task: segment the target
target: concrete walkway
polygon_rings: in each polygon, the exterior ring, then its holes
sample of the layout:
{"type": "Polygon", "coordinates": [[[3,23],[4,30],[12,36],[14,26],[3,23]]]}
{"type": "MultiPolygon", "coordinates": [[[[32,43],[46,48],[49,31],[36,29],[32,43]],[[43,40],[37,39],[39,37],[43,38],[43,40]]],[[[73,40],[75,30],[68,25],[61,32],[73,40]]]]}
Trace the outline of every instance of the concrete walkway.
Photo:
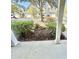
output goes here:
{"type": "Polygon", "coordinates": [[[67,53],[66,40],[60,41],[61,44],[55,44],[54,41],[50,40],[51,41],[34,41],[26,42],[22,42],[16,46],[11,48],[12,49],[11,52],[11,59],[67,59],[67,53]]]}

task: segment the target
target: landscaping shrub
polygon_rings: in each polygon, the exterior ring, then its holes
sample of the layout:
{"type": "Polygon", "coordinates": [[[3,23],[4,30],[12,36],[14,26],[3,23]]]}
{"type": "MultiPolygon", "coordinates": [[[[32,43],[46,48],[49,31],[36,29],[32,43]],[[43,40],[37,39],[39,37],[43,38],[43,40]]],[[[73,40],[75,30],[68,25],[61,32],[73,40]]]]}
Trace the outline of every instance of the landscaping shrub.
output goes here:
{"type": "Polygon", "coordinates": [[[41,24],[35,24],[35,27],[34,25],[35,30],[42,29],[40,30],[45,29],[47,28],[44,26],[39,25],[41,24]]]}
{"type": "MultiPolygon", "coordinates": [[[[52,30],[56,30],[56,22],[48,22],[47,27],[47,28],[52,30]]],[[[65,30],[65,27],[63,23],[62,25],[62,32],[66,31],[65,30]]]]}
{"type": "Polygon", "coordinates": [[[29,21],[21,20],[12,20],[11,23],[11,28],[16,36],[17,38],[24,37],[25,37],[25,34],[32,32],[33,28],[33,21],[29,21]]]}
{"type": "MultiPolygon", "coordinates": [[[[49,30],[52,30],[52,36],[55,40],[56,32],[56,22],[48,22],[47,27],[49,30]]],[[[66,31],[65,30],[65,27],[63,23],[62,25],[62,32],[66,31]]]]}
{"type": "Polygon", "coordinates": [[[62,25],[62,31],[63,33],[66,29],[63,23],[62,25]]]}
{"type": "MultiPolygon", "coordinates": [[[[19,41],[29,41],[36,40],[34,41],[41,40],[48,40],[55,39],[56,35],[56,23],[54,22],[49,22],[45,25],[48,26],[46,28],[42,27],[38,24],[34,24],[33,21],[19,20],[12,20],[11,23],[11,28],[14,33],[16,37],[19,41]]],[[[62,31],[65,31],[65,28],[63,24],[62,27],[62,31]]]]}
{"type": "Polygon", "coordinates": [[[47,17],[47,21],[50,22],[54,22],[55,20],[55,18],[53,17],[49,17],[51,16],[47,17]]]}

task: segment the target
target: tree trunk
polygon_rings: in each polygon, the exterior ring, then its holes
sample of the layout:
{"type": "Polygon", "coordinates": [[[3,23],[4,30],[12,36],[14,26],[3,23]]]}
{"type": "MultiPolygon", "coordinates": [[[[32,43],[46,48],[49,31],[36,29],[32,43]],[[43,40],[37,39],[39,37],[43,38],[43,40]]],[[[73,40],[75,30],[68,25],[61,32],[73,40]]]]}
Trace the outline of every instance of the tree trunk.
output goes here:
{"type": "Polygon", "coordinates": [[[43,23],[43,1],[41,0],[40,12],[41,20],[43,23]]]}

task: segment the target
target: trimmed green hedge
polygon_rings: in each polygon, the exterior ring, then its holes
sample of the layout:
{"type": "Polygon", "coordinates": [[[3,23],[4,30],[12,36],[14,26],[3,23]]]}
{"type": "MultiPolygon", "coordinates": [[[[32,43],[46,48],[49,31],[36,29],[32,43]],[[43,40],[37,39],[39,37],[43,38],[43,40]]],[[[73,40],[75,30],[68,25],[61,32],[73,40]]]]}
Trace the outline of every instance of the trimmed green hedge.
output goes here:
{"type": "Polygon", "coordinates": [[[18,39],[19,35],[20,37],[22,33],[32,32],[33,28],[33,21],[29,21],[21,20],[12,20],[11,23],[11,28],[15,34],[18,39]]]}

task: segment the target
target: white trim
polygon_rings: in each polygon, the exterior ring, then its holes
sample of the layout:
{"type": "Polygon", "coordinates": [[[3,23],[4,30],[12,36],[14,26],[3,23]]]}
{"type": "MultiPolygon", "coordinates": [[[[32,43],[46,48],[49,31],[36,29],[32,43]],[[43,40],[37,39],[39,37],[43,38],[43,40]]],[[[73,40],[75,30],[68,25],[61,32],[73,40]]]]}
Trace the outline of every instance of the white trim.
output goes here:
{"type": "Polygon", "coordinates": [[[16,38],[13,32],[11,30],[11,46],[16,46],[19,42],[16,38]]]}

